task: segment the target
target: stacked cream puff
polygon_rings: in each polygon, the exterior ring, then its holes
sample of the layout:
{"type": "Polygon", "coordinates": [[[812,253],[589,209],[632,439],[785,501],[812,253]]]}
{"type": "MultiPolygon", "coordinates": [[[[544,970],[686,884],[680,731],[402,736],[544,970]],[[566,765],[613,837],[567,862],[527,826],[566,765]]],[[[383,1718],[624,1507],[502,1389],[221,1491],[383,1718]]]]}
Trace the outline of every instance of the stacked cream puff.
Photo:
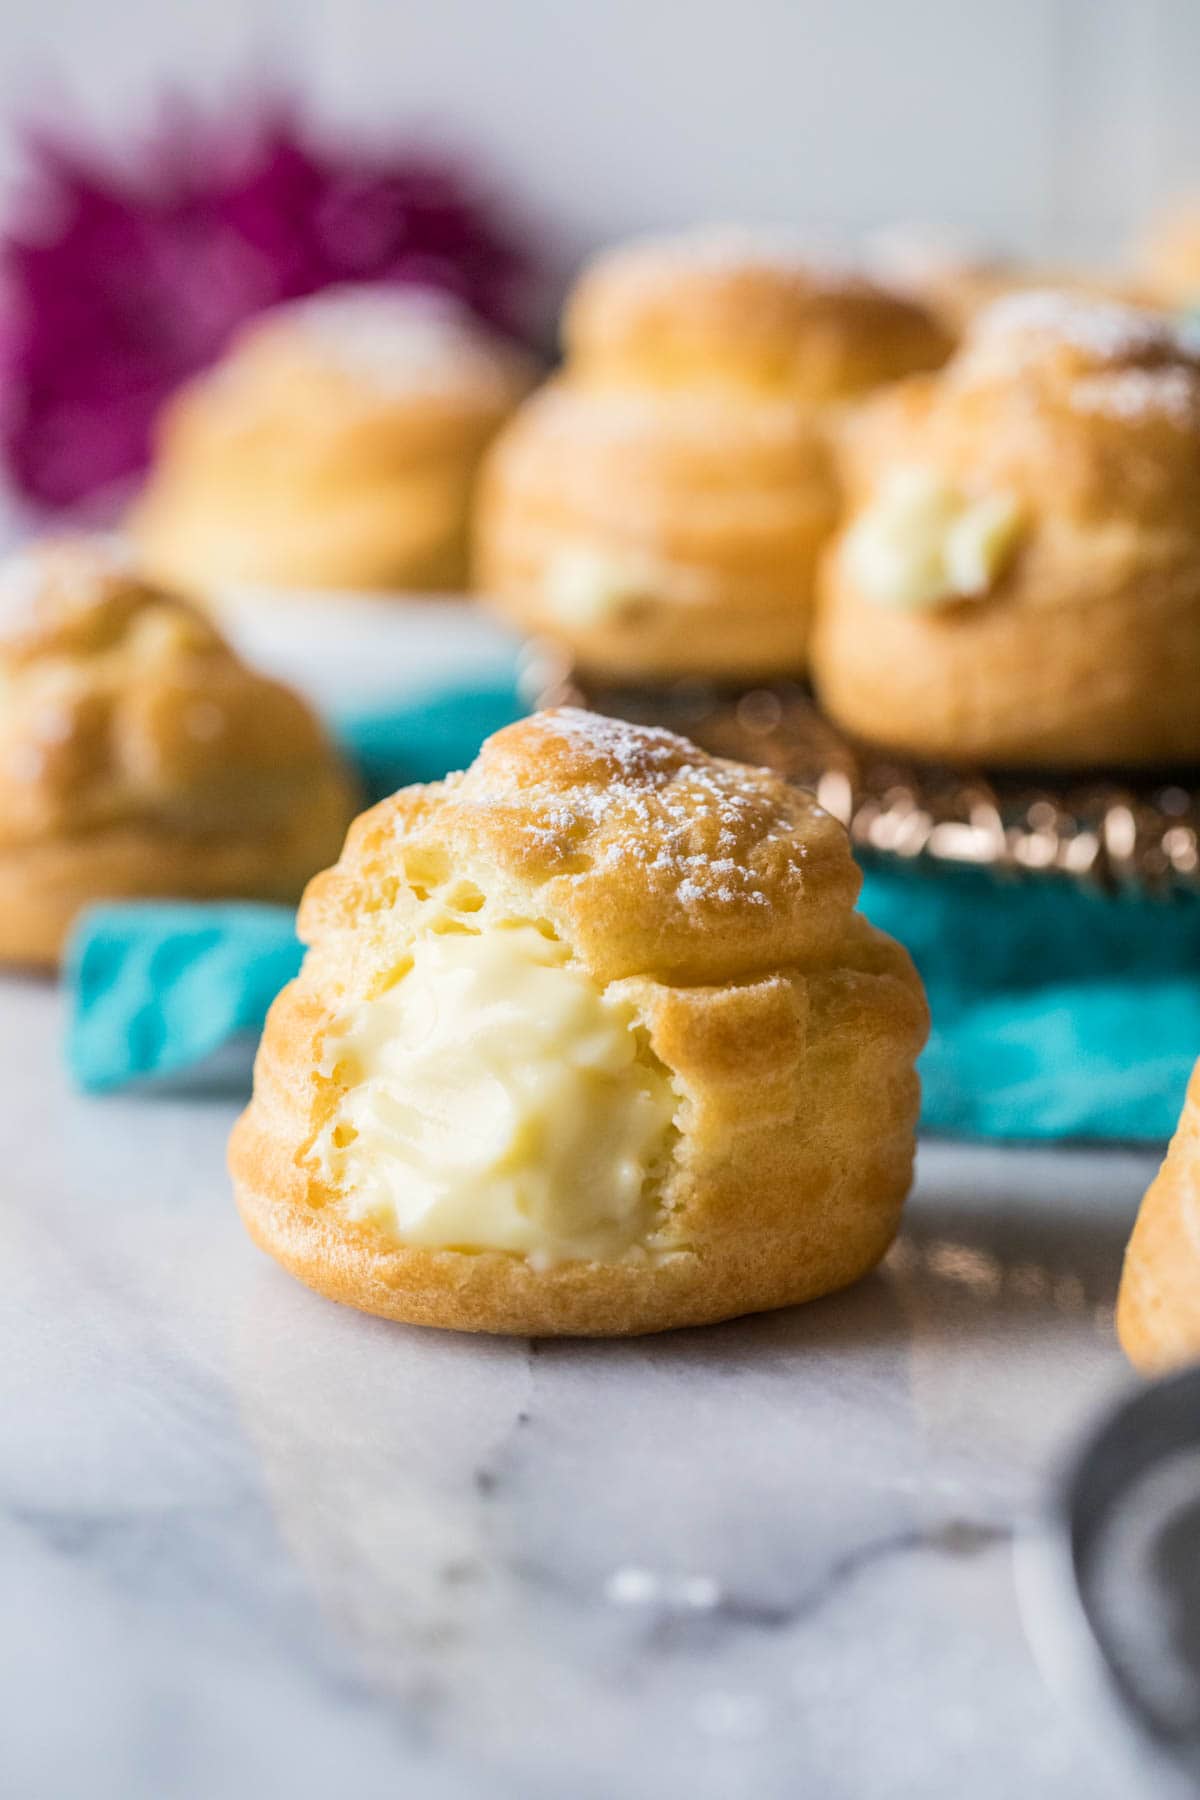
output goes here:
{"type": "Polygon", "coordinates": [[[928,1024],[920,983],[904,951],[852,911],[860,880],[843,830],[808,796],[765,771],[711,759],[677,736],[567,710],[538,715],[492,737],[466,773],[398,793],[356,821],[339,864],[310,885],[299,920],[308,951],[301,974],[273,1005],[257,1061],[254,1096],[232,1139],[230,1161],[238,1201],[251,1235],[299,1278],[330,1297],[391,1318],[463,1329],[533,1334],[646,1332],[806,1300],[858,1278],[880,1259],[895,1233],[910,1180],[918,1096],[914,1064],[928,1024]]]}
{"type": "Polygon", "coordinates": [[[566,309],[564,370],[520,409],[487,457],[476,532],[476,584],[518,628],[565,644],[579,665],[596,676],[653,680],[691,674],[737,679],[803,670],[818,557],[837,520],[838,494],[831,447],[834,428],[846,404],[888,380],[937,365],[949,350],[949,338],[921,306],[851,272],[819,266],[787,242],[734,233],[704,233],[673,240],[638,242],[603,255],[584,273],[566,309]]]}
{"type": "Polygon", "coordinates": [[[528,358],[485,328],[450,297],[424,289],[339,288],[272,310],[246,327],[223,359],[173,397],[161,419],[153,470],[129,525],[145,565],[156,577],[198,594],[243,585],[305,589],[383,590],[461,588],[465,583],[468,515],[479,457],[533,376],[528,358]]]}
{"type": "Polygon", "coordinates": [[[91,900],[149,896],[238,897],[294,900],[309,877],[336,855],[354,808],[354,788],[309,707],[291,691],[245,667],[206,618],[188,604],[149,585],[108,544],[83,540],[52,546],[11,563],[0,580],[0,959],[52,965],[79,910],[91,900]]]}
{"type": "Polygon", "coordinates": [[[1016,767],[1181,764],[1200,759],[1200,359],[1160,316],[1104,301],[1031,291],[999,301],[976,318],[957,354],[940,373],[902,383],[865,406],[844,439],[846,517],[824,570],[813,645],[813,675],[824,706],[850,732],[918,756],[1016,767]]]}

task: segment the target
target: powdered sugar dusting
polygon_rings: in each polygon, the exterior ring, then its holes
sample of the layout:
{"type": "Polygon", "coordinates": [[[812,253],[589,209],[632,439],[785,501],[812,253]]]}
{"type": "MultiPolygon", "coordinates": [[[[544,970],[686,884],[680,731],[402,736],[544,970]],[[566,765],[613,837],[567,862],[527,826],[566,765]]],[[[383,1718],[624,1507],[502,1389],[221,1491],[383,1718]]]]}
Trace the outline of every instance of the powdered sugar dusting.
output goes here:
{"type": "Polygon", "coordinates": [[[0,636],[15,636],[33,628],[49,593],[70,606],[83,606],[99,598],[112,577],[133,575],[133,562],[127,546],[116,537],[99,535],[75,540],[68,538],[31,546],[0,564],[0,636]]]}
{"type": "Polygon", "coordinates": [[[959,368],[1002,355],[1010,357],[1019,345],[1033,357],[1048,346],[1066,346],[1100,364],[1140,364],[1146,360],[1162,363],[1187,354],[1179,337],[1157,313],[1052,288],[1030,288],[1017,293],[1007,293],[979,312],[959,368]]]}
{"type": "Polygon", "coordinates": [[[916,225],[901,225],[882,228],[869,236],[863,249],[867,269],[895,287],[921,295],[928,285],[962,275],[1001,276],[1012,266],[1004,257],[987,251],[976,242],[935,227],[916,225]]]}
{"type": "Polygon", "coordinates": [[[520,359],[515,351],[480,324],[466,307],[445,292],[421,288],[350,286],[331,289],[275,309],[271,315],[272,327],[282,322],[299,327],[307,340],[322,357],[350,373],[384,389],[433,391],[477,383],[510,384],[520,359]]]}
{"type": "Polygon", "coordinates": [[[787,227],[714,226],[670,235],[652,234],[635,239],[599,258],[596,268],[620,272],[622,279],[655,288],[663,278],[693,274],[730,275],[748,268],[842,283],[863,279],[850,258],[828,243],[812,240],[787,227]]]}
{"type": "Polygon", "coordinates": [[[1182,429],[1194,429],[1200,426],[1200,371],[1176,367],[1156,369],[1125,369],[1087,377],[1075,383],[1071,391],[1072,402],[1080,410],[1104,414],[1131,423],[1156,418],[1166,418],[1182,429]]]}
{"type": "MultiPolygon", "coordinates": [[[[753,853],[767,845],[782,849],[795,867],[805,860],[806,845],[759,770],[704,759],[689,742],[664,729],[637,727],[620,720],[573,709],[561,709],[529,721],[525,727],[543,730],[549,742],[566,740],[597,760],[594,775],[570,787],[563,798],[518,825],[533,848],[551,858],[586,851],[589,871],[642,867],[668,883],[681,907],[765,908],[769,901],[753,865],[753,853]]],[[[485,787],[471,797],[485,805],[512,806],[512,793],[485,787]]]]}
{"type": "Polygon", "coordinates": [[[1193,430],[1200,422],[1200,361],[1177,330],[1159,315],[1115,302],[1056,290],[1034,290],[1015,293],[996,301],[979,314],[965,347],[948,372],[951,383],[968,386],[976,381],[1009,381],[1035,371],[1046,371],[1072,408],[1133,423],[1159,417],[1193,430]]]}

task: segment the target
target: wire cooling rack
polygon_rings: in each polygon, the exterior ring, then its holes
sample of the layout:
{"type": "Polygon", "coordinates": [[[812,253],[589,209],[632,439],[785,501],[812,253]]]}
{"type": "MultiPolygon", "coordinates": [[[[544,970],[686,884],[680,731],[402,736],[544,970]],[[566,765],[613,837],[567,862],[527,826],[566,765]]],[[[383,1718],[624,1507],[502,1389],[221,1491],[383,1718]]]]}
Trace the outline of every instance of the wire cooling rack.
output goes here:
{"type": "Polygon", "coordinates": [[[846,825],[856,847],[887,858],[981,867],[1032,877],[1053,875],[1107,891],[1129,890],[1165,898],[1182,890],[1200,891],[1200,769],[1166,772],[1006,775],[917,763],[849,738],[825,717],[808,688],[788,681],[734,690],[691,680],[651,688],[603,684],[582,676],[558,648],[532,645],[526,663],[526,690],[539,705],[574,704],[639,723],[662,725],[681,732],[712,753],[765,766],[815,793],[820,802],[846,825]]]}

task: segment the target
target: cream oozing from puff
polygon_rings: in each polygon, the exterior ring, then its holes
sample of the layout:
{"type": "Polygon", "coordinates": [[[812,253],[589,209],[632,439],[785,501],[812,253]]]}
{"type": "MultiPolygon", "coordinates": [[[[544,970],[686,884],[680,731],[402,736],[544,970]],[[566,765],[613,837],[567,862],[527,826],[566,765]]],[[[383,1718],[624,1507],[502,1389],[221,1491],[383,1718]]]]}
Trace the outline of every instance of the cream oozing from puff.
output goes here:
{"type": "Polygon", "coordinates": [[[589,625],[626,617],[655,602],[656,573],[650,558],[610,551],[582,543],[561,547],[547,563],[543,583],[544,600],[551,613],[566,625],[589,625]]]}
{"type": "Polygon", "coordinates": [[[618,983],[604,989],[573,960],[566,945],[531,921],[509,920],[475,929],[464,923],[418,936],[395,982],[383,994],[356,1007],[327,1034],[327,1062],[342,1086],[342,1097],[317,1146],[317,1158],[351,1219],[368,1220],[400,1242],[431,1248],[515,1251],[547,1264],[575,1257],[615,1261],[644,1243],[653,1228],[658,1188],[673,1145],[677,1097],[618,983]]]}
{"type": "Polygon", "coordinates": [[[990,591],[1010,560],[1020,536],[1022,513],[1018,497],[1008,492],[971,493],[934,470],[913,466],[893,470],[875,499],[846,534],[845,553],[848,570],[871,601],[904,610],[939,606],[953,599],[980,598],[990,591]]]}

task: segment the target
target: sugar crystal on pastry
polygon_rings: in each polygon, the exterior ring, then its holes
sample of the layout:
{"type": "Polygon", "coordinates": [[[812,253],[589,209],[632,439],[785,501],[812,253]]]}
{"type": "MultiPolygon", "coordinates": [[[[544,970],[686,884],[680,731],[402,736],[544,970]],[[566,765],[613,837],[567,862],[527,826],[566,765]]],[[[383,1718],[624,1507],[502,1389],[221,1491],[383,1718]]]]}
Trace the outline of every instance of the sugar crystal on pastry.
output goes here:
{"type": "Polygon", "coordinates": [[[808,797],[766,772],[714,760],[674,735],[564,710],[536,716],[491,738],[468,772],[398,794],[358,820],[339,864],[311,885],[299,921],[309,949],[302,974],[273,1007],[256,1068],[255,1096],[230,1145],[235,1189],[250,1232],[300,1278],[336,1298],[392,1317],[472,1329],[527,1332],[652,1330],[806,1298],[864,1273],[891,1241],[910,1175],[917,1094],[913,1065],[926,1025],[921,989],[904,953],[852,912],[859,881],[843,830],[808,797]]]}

